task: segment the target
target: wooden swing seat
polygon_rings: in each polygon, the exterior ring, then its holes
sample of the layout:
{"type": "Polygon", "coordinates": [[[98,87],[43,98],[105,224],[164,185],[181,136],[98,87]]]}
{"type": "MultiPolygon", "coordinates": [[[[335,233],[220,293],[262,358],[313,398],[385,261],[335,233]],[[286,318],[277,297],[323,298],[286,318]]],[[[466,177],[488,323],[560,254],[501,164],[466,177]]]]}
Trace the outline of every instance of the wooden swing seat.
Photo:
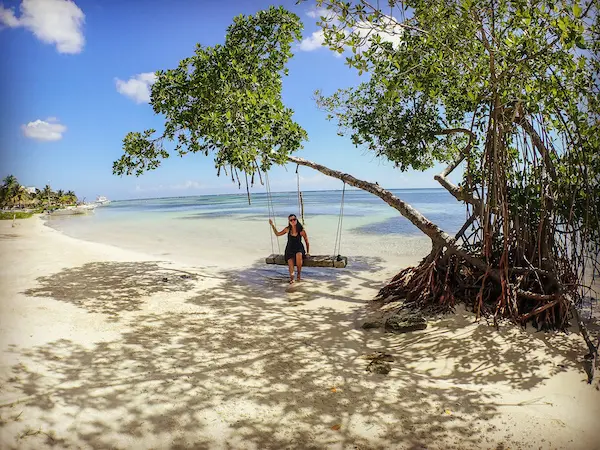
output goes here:
{"type": "MultiPolygon", "coordinates": [[[[311,255],[310,257],[303,260],[303,267],[318,267],[341,268],[346,268],[348,258],[344,256],[318,255],[311,255]]],[[[267,264],[283,265],[287,266],[287,262],[285,259],[284,255],[278,254],[272,254],[265,259],[267,264]]]]}

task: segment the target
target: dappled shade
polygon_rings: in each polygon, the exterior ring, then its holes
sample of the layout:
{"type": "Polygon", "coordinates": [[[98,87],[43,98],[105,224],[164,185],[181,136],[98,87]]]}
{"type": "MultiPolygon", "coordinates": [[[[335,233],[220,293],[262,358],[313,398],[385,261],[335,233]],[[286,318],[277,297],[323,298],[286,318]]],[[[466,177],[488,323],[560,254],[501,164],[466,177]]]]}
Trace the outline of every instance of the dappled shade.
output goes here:
{"type": "MultiPolygon", "coordinates": [[[[27,403],[39,409],[38,426],[47,433],[54,427],[53,411],[79,411],[74,423],[75,442],[67,442],[58,432],[45,439],[66,446],[118,447],[132,440],[145,447],[208,448],[221,441],[234,448],[244,446],[267,449],[284,447],[321,448],[328,442],[348,442],[355,446],[379,449],[394,447],[427,448],[446,441],[446,448],[496,447],[485,438],[494,427],[484,423],[498,416],[501,406],[496,399],[505,384],[525,392],[574,364],[581,346],[557,336],[528,334],[515,329],[504,329],[501,338],[484,323],[475,325],[463,314],[434,323],[427,331],[400,336],[375,332],[368,341],[357,328],[362,313],[341,311],[330,308],[298,309],[295,304],[272,300],[282,284],[263,276],[257,267],[242,271],[221,272],[212,288],[191,294],[186,302],[160,314],[145,312],[123,321],[121,338],[96,343],[91,347],[62,339],[25,350],[14,347],[8,351],[22,353],[21,363],[12,368],[11,396],[16,399],[27,395],[27,403]],[[362,356],[384,348],[396,358],[388,376],[368,373],[362,356]],[[454,362],[442,372],[428,364],[439,357],[454,362]],[[29,366],[40,367],[52,377],[41,376],[29,366]],[[543,355],[534,351],[541,346],[548,351],[543,355]]],[[[364,301],[358,292],[342,288],[350,277],[362,279],[361,271],[353,273],[334,271],[329,294],[306,283],[296,297],[300,302],[323,297],[343,301],[364,301]]],[[[99,298],[112,288],[99,282],[95,293],[99,298]]],[[[130,276],[139,276],[139,271],[128,268],[130,276]]],[[[523,395],[524,402],[540,401],[523,395]]],[[[89,266],[81,266],[78,272],[83,275],[89,266]]],[[[140,271],[147,272],[148,265],[140,264],[140,271]]]]}
{"type": "Polygon", "coordinates": [[[97,312],[110,315],[113,320],[117,320],[121,313],[140,309],[141,304],[150,294],[188,291],[194,287],[194,281],[198,279],[198,275],[183,271],[168,268],[165,263],[159,264],[155,262],[92,262],[79,267],[65,269],[53,275],[38,278],[39,287],[31,288],[24,292],[27,296],[46,297],[74,304],[91,312],[97,312]]]}

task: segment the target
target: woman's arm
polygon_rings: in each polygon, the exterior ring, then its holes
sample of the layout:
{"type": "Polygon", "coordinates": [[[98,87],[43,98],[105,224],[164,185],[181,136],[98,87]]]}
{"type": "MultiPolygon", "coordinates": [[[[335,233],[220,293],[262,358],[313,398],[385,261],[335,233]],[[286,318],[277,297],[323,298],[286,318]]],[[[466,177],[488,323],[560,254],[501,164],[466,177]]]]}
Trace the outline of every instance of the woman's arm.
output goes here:
{"type": "Polygon", "coordinates": [[[306,233],[304,230],[300,233],[302,237],[303,237],[306,244],[306,254],[309,255],[310,251],[310,246],[308,238],[306,233]]]}
{"type": "Polygon", "coordinates": [[[281,236],[287,233],[288,231],[288,227],[285,227],[282,231],[278,232],[275,227],[271,219],[269,219],[269,222],[273,230],[273,231],[276,235],[277,236],[281,236]]]}
{"type": "Polygon", "coordinates": [[[288,227],[286,227],[282,230],[279,233],[273,226],[274,231],[277,236],[281,236],[287,234],[288,232],[288,227]]]}

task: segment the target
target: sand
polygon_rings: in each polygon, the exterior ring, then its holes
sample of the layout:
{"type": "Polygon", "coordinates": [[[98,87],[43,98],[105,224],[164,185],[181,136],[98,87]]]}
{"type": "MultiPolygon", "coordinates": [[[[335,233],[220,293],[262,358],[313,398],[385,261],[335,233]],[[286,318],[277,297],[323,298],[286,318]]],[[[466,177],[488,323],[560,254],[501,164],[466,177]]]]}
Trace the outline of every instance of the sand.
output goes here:
{"type": "Polygon", "coordinates": [[[85,448],[143,449],[192,448],[225,449],[313,448],[344,449],[600,449],[600,393],[596,385],[588,385],[581,361],[587,350],[579,333],[549,334],[502,325],[498,331],[464,310],[430,322],[427,329],[401,335],[361,329],[367,305],[383,282],[398,270],[397,261],[383,261],[375,267],[364,264],[327,275],[306,270],[305,281],[289,289],[284,268],[267,268],[247,255],[234,261],[219,255],[214,264],[192,264],[149,254],[71,238],[43,225],[41,218],[18,221],[14,229],[9,221],[0,221],[0,249],[2,256],[0,307],[0,445],[2,449],[85,448]],[[395,357],[388,375],[367,373],[365,355],[376,351],[384,351],[395,357]]]}

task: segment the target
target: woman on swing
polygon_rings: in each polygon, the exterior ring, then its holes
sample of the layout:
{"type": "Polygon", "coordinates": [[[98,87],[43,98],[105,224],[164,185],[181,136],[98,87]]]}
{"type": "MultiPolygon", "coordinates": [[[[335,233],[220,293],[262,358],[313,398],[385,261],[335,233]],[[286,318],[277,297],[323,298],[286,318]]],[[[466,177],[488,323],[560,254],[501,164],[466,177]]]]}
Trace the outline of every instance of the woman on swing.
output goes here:
{"type": "Polygon", "coordinates": [[[287,233],[288,235],[288,240],[285,251],[285,259],[288,264],[290,279],[290,284],[294,284],[294,263],[296,264],[297,270],[297,281],[301,281],[301,274],[303,259],[305,257],[310,257],[309,250],[309,243],[307,235],[302,226],[298,221],[296,215],[290,214],[288,217],[288,226],[278,233],[271,219],[268,220],[276,236],[281,236],[287,233]],[[302,236],[306,244],[306,252],[301,241],[302,236]]]}

